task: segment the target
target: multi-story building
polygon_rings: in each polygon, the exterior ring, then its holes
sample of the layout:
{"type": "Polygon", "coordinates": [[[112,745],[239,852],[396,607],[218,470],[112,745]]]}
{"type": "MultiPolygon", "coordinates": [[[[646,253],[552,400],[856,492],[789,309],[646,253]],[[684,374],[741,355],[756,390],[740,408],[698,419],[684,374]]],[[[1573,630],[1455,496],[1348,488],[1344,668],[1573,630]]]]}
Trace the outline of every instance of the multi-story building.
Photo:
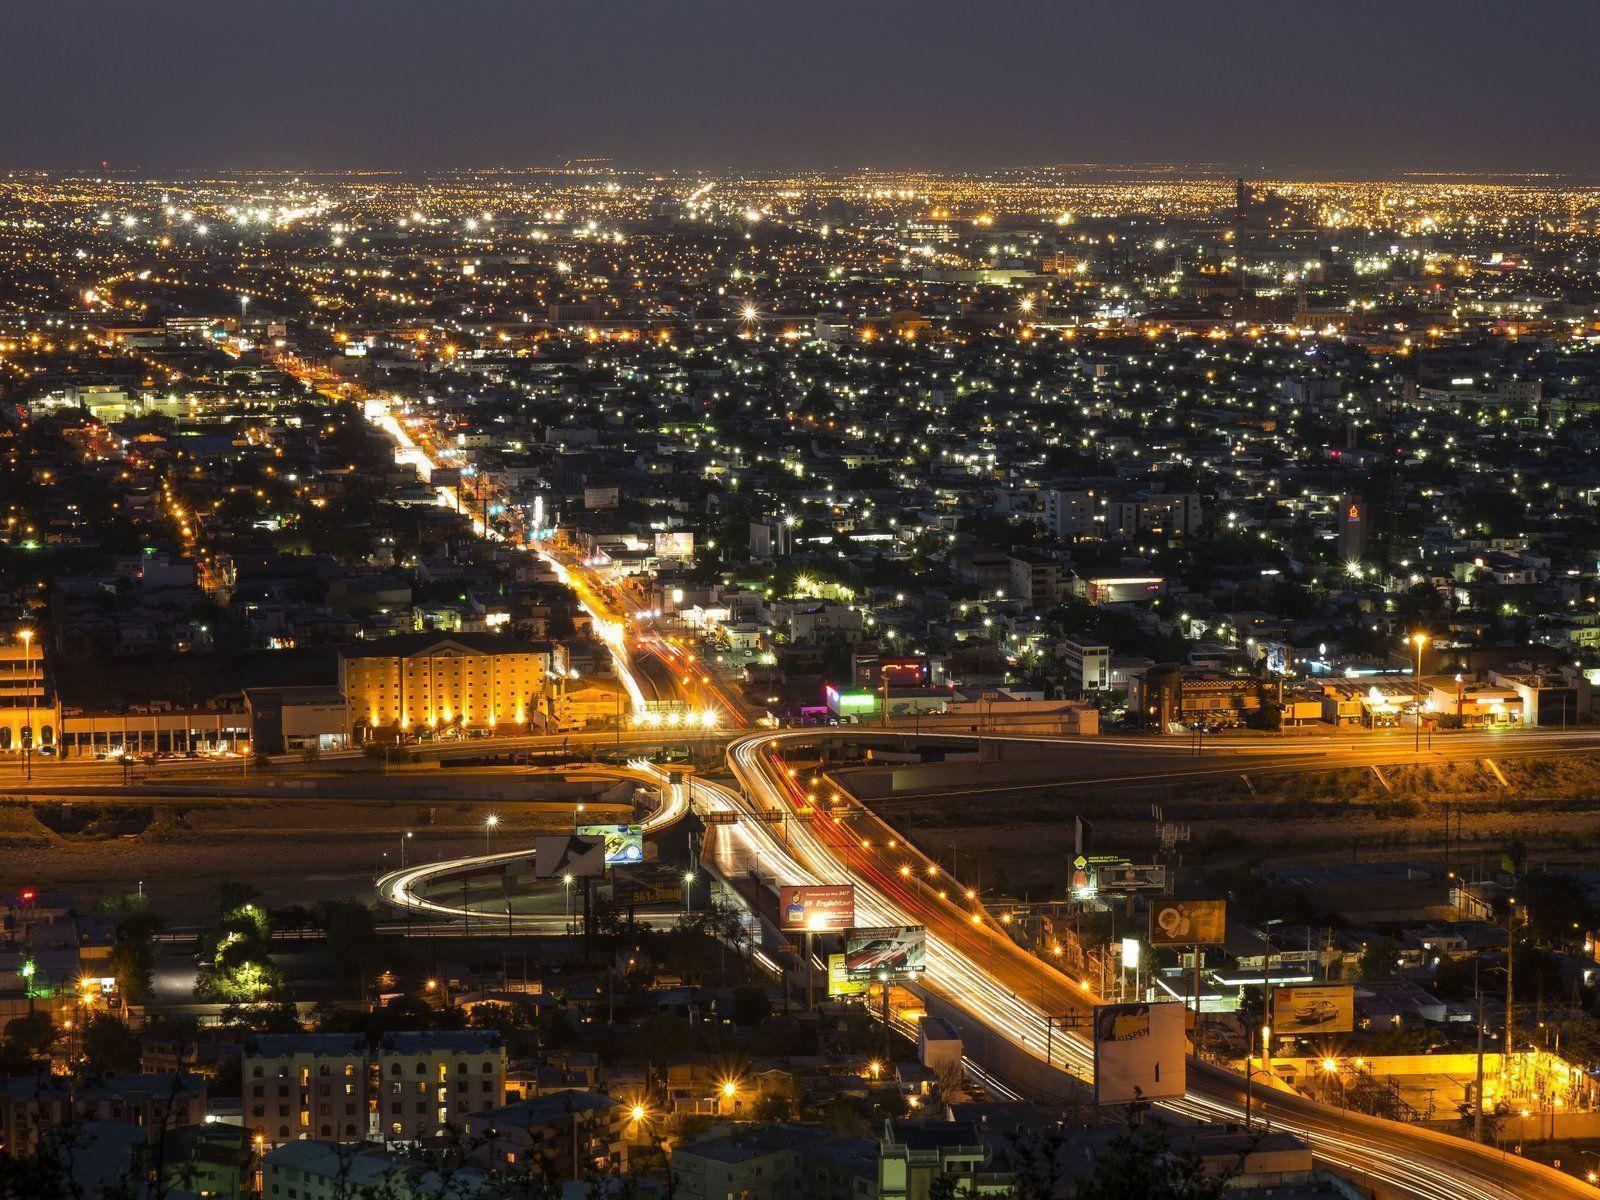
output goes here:
{"type": "Polygon", "coordinates": [[[1035,553],[1017,552],[1008,556],[1010,579],[1008,595],[1022,600],[1031,608],[1051,608],[1058,603],[1061,592],[1063,567],[1060,562],[1035,553]]]}
{"type": "Polygon", "coordinates": [[[1057,536],[1065,538],[1077,538],[1094,536],[1103,531],[1096,520],[1100,503],[1094,490],[1076,490],[1046,489],[1041,491],[1047,527],[1057,536]]]}
{"type": "Polygon", "coordinates": [[[424,729],[522,727],[535,715],[552,661],[549,646],[491,634],[422,632],[355,644],[341,649],[339,657],[339,688],[348,703],[354,738],[424,729]]]}
{"type": "Polygon", "coordinates": [[[495,1106],[469,1115],[464,1122],[474,1142],[480,1143],[479,1158],[488,1165],[516,1167],[542,1161],[554,1180],[578,1180],[611,1166],[626,1171],[626,1135],[630,1114],[628,1107],[615,1098],[588,1091],[568,1089],[502,1106],[495,1106]]]}
{"type": "Polygon", "coordinates": [[[18,752],[26,746],[34,750],[55,744],[61,723],[59,702],[48,682],[46,661],[43,647],[32,630],[26,630],[0,644],[0,752],[18,752]]]}
{"type": "Polygon", "coordinates": [[[206,1113],[206,1086],[203,1077],[181,1073],[140,1075],[136,1074],[109,1075],[77,1086],[60,1077],[0,1079],[0,1147],[19,1154],[35,1144],[42,1132],[69,1119],[118,1122],[146,1129],[152,1134],[200,1124],[206,1113]]]}
{"type": "Polygon", "coordinates": [[[1197,532],[1202,520],[1202,510],[1199,496],[1192,493],[1155,493],[1144,493],[1110,502],[1107,515],[1107,530],[1113,537],[1132,538],[1142,533],[1169,538],[1191,536],[1197,532]]]}
{"type": "Polygon", "coordinates": [[[501,1036],[491,1031],[393,1032],[374,1048],[359,1034],[260,1035],[245,1046],[242,1073],[245,1124],[271,1145],[295,1139],[414,1141],[467,1121],[468,1116],[499,1105],[504,1097],[505,1055],[501,1036]]]}
{"type": "Polygon", "coordinates": [[[1060,645],[1066,685],[1069,689],[1086,692],[1109,687],[1110,663],[1110,647],[1105,644],[1065,639],[1060,645]]]}

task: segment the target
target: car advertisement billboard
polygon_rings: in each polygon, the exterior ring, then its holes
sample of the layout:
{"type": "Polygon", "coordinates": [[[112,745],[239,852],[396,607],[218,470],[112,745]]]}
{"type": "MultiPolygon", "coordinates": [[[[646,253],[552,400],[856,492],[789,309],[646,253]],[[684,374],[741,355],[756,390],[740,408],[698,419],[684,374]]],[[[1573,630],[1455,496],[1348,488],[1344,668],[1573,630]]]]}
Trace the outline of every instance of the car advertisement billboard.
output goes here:
{"type": "Polygon", "coordinates": [[[899,926],[852,929],[846,939],[844,956],[846,977],[851,980],[872,981],[884,978],[899,978],[922,973],[926,968],[926,934],[923,926],[899,926]]]}
{"type": "Polygon", "coordinates": [[[1273,1025],[1276,1033],[1284,1037],[1311,1034],[1350,1032],[1354,1027],[1354,1002],[1353,987],[1349,985],[1284,987],[1274,989],[1273,1025]]]}
{"type": "Polygon", "coordinates": [[[659,532],[654,535],[654,551],[657,558],[685,561],[693,559],[695,550],[695,534],[691,531],[673,531],[669,532],[659,532]]]}
{"type": "Polygon", "coordinates": [[[1181,1003],[1130,1003],[1096,1006],[1093,1019],[1094,1067],[1096,1102],[1101,1106],[1156,1100],[1181,1098],[1186,1091],[1185,1034],[1185,1006],[1181,1003]]]}
{"type": "Polygon", "coordinates": [[[642,827],[638,825],[587,825],[576,828],[576,836],[600,840],[604,844],[603,861],[606,866],[629,865],[642,862],[644,857],[642,827]]]}
{"type": "Polygon", "coordinates": [[[832,885],[784,885],[779,888],[780,928],[785,931],[841,932],[851,929],[855,923],[854,890],[852,883],[832,885]]]}
{"type": "Polygon", "coordinates": [[[1226,936],[1226,902],[1221,899],[1199,900],[1180,900],[1160,899],[1152,903],[1149,943],[1152,947],[1208,945],[1223,944],[1226,936]]]}
{"type": "Polygon", "coordinates": [[[864,980],[852,980],[848,978],[845,965],[846,957],[843,953],[828,955],[828,971],[827,994],[831,997],[847,997],[867,994],[869,984],[864,980]]]}

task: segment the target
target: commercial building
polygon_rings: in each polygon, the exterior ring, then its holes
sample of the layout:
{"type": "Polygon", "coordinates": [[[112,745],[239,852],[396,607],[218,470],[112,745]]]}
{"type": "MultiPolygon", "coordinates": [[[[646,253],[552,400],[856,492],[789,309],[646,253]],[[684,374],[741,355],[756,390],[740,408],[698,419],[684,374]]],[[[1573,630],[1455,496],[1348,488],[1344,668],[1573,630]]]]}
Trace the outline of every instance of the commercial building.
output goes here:
{"type": "Polygon", "coordinates": [[[1362,560],[1366,552],[1368,536],[1368,505],[1358,496],[1347,496],[1339,501],[1337,524],[1338,557],[1343,564],[1356,564],[1362,560]]]}
{"type": "Polygon", "coordinates": [[[243,693],[250,720],[250,742],[254,753],[269,754],[309,750],[328,751],[344,748],[348,742],[350,725],[349,708],[342,693],[335,687],[246,688],[243,693]]]}
{"type": "Polygon", "coordinates": [[[1072,587],[1073,592],[1093,606],[1112,603],[1139,603],[1157,599],[1166,593],[1166,582],[1164,578],[1153,576],[1131,576],[1127,577],[1113,577],[1073,578],[1072,587]]]}
{"type": "Polygon", "coordinates": [[[443,635],[426,631],[343,647],[339,654],[339,690],[347,700],[354,739],[422,730],[518,727],[527,725],[538,705],[550,668],[550,647],[499,635],[460,633],[443,635]]]}
{"type": "Polygon", "coordinates": [[[1102,643],[1084,642],[1068,639],[1060,643],[1061,656],[1065,674],[1065,684],[1068,689],[1083,692],[1098,690],[1108,687],[1110,676],[1110,647],[1102,643]]]}

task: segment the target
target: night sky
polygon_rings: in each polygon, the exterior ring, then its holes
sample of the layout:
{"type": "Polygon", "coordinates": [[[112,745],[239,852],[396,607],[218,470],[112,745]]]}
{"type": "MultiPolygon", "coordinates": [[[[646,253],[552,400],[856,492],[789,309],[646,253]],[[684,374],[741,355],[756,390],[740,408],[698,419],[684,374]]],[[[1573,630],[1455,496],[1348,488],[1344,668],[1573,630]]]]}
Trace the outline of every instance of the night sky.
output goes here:
{"type": "Polygon", "coordinates": [[[1110,0],[1106,3],[901,0],[573,0],[555,5],[536,0],[8,0],[0,14],[0,168],[145,170],[538,167],[577,157],[609,157],[624,166],[710,169],[986,168],[1068,162],[1180,162],[1315,175],[1378,175],[1406,171],[1600,171],[1600,4],[1593,0],[1276,0],[1110,0]]]}

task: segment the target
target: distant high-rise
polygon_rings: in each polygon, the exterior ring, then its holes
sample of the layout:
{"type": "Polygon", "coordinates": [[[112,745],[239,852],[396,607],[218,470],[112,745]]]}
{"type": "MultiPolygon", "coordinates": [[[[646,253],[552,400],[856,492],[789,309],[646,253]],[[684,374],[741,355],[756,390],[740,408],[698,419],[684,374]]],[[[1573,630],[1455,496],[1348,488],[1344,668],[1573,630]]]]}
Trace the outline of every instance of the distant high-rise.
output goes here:
{"type": "Polygon", "coordinates": [[[1341,498],[1338,511],[1338,550],[1341,561],[1347,564],[1361,562],[1367,546],[1369,512],[1366,501],[1354,495],[1341,498]]]}

